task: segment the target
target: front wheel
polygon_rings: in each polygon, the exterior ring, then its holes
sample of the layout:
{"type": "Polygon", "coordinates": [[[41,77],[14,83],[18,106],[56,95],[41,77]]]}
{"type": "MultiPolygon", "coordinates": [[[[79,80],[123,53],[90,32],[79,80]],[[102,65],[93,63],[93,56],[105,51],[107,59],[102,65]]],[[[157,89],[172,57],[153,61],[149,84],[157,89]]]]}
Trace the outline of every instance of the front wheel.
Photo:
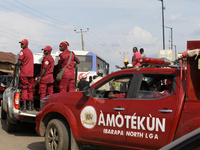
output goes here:
{"type": "Polygon", "coordinates": [[[69,148],[69,129],[64,121],[57,119],[53,119],[48,123],[45,136],[45,145],[47,150],[68,150],[69,148]]]}

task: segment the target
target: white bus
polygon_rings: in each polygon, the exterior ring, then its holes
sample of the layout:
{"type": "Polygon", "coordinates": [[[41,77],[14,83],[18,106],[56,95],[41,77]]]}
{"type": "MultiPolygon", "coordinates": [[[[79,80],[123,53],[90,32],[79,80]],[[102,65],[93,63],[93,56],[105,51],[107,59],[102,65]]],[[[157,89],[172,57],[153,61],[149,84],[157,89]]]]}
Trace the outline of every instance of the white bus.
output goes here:
{"type": "Polygon", "coordinates": [[[87,80],[89,80],[89,76],[92,76],[97,75],[97,71],[100,69],[103,70],[104,74],[104,76],[109,74],[109,64],[103,59],[97,55],[97,54],[90,51],[83,51],[73,50],[73,51],[80,61],[80,64],[78,64],[78,70],[77,79],[78,81],[81,77],[81,76],[85,75],[87,80]]]}

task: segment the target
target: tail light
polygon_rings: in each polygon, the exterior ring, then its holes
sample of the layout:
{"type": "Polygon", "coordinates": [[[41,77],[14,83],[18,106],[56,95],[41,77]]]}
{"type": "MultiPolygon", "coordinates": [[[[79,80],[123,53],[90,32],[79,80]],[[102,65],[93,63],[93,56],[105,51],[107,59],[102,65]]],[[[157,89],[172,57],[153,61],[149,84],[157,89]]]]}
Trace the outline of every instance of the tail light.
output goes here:
{"type": "Polygon", "coordinates": [[[4,87],[0,87],[0,90],[5,90],[5,88],[4,87]]]}
{"type": "Polygon", "coordinates": [[[13,103],[15,108],[18,109],[19,109],[20,99],[20,93],[16,93],[15,92],[14,97],[13,103]]]}

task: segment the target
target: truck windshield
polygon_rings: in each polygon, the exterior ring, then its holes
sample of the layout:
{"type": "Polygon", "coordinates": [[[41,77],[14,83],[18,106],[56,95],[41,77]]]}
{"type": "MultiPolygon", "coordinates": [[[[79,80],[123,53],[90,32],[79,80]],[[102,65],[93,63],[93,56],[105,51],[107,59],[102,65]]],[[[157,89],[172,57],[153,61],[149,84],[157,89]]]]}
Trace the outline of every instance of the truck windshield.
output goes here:
{"type": "Polygon", "coordinates": [[[88,71],[92,69],[92,56],[84,56],[76,55],[80,61],[80,64],[78,64],[78,71],[80,72],[84,72],[88,71]]]}

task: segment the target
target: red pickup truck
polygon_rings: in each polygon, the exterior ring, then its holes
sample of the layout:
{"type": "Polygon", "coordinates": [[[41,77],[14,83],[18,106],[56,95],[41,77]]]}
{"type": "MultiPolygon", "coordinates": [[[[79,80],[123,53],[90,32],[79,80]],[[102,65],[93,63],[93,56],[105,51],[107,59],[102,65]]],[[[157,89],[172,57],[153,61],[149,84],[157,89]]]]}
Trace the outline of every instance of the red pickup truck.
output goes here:
{"type": "Polygon", "coordinates": [[[187,46],[188,52],[184,52],[182,56],[187,58],[187,67],[175,68],[169,67],[169,63],[161,59],[147,58],[139,58],[138,62],[156,65],[164,67],[156,68],[148,67],[142,68],[121,70],[108,75],[90,87],[86,88],[84,92],[74,92],[53,94],[43,99],[43,105],[36,117],[36,130],[38,134],[45,137],[45,142],[47,150],[51,149],[73,149],[81,149],[81,146],[86,144],[95,146],[119,149],[158,149],[193,130],[200,126],[200,76],[200,68],[199,55],[200,41],[188,41],[187,46]],[[111,90],[102,90],[106,84],[109,84],[111,90]]]}

